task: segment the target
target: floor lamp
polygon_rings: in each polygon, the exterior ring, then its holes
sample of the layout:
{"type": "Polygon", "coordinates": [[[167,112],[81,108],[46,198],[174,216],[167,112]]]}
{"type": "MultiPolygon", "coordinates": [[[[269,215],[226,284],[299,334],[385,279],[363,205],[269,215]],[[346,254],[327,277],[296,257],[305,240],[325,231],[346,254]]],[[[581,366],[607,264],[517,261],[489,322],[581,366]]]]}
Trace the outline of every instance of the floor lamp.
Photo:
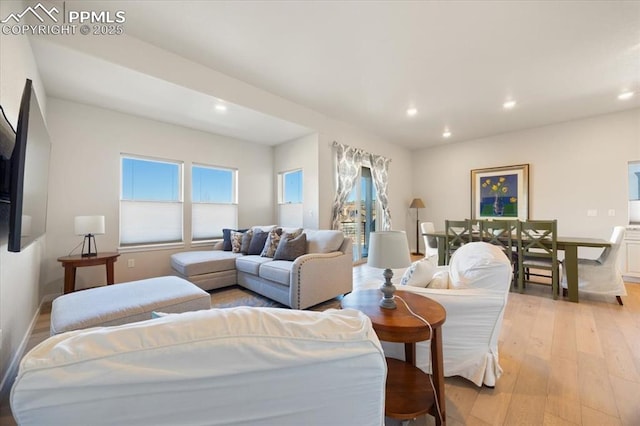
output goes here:
{"type": "Polygon", "coordinates": [[[416,210],[416,252],[411,254],[419,255],[423,255],[420,253],[419,246],[419,209],[421,208],[425,208],[424,202],[423,202],[421,198],[414,198],[410,204],[410,208],[415,208],[416,210]]]}

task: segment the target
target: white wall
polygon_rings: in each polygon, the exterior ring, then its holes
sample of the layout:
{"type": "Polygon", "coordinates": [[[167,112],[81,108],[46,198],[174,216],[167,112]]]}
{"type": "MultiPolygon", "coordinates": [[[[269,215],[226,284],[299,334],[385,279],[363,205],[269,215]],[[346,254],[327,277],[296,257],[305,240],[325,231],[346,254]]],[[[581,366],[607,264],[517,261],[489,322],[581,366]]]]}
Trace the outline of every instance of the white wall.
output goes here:
{"type": "MultiPolygon", "coordinates": [[[[6,378],[13,373],[10,369],[15,369],[18,356],[33,319],[38,310],[39,302],[40,261],[45,244],[44,236],[19,253],[8,253],[6,239],[0,246],[0,328],[2,336],[0,340],[0,377],[2,381],[2,392],[6,391],[11,382],[6,378]]],[[[46,112],[46,98],[27,36],[0,35],[0,103],[3,107],[8,118],[15,128],[22,93],[26,78],[32,79],[43,112],[46,112]]],[[[23,10],[23,2],[3,1],[0,4],[0,16],[4,17],[14,11],[23,10]]]]}
{"type": "Polygon", "coordinates": [[[459,143],[454,143],[417,151],[413,156],[413,171],[414,193],[425,201],[426,208],[420,212],[421,219],[435,222],[436,229],[444,229],[444,219],[458,219],[470,217],[470,169],[529,163],[529,219],[558,219],[559,235],[609,238],[613,225],[627,225],[627,161],[640,159],[640,108],[621,112],[459,143]],[[597,217],[587,217],[588,209],[597,209],[597,217]],[[607,216],[610,209],[615,210],[615,217],[607,216]]]}
{"type": "MultiPolygon", "coordinates": [[[[62,289],[63,270],[56,259],[69,253],[82,239],[73,233],[74,215],[106,215],[106,234],[95,238],[100,251],[117,251],[119,236],[120,154],[124,153],[183,161],[187,171],[192,162],[238,169],[238,223],[240,227],[274,222],[274,201],[272,147],[260,145],[72,102],[49,98],[49,128],[53,144],[51,160],[48,229],[48,248],[45,259],[47,283],[46,293],[57,293],[62,289]]],[[[170,250],[124,253],[116,263],[115,278],[117,282],[170,274],[169,255],[184,248],[170,250]],[[128,268],[126,261],[131,258],[135,259],[135,268],[128,268]]],[[[77,289],[106,283],[104,267],[79,268],[76,283],[77,289]]],[[[190,233],[190,213],[185,212],[185,239],[190,233]]],[[[185,172],[186,199],[191,186],[190,173],[185,172]]]]}

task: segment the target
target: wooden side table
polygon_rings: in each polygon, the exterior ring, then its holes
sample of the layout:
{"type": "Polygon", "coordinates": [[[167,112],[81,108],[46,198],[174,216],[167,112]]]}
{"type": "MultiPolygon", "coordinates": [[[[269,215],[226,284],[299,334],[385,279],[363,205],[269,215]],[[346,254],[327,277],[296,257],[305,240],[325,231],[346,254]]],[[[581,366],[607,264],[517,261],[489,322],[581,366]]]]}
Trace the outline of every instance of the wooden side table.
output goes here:
{"type": "Polygon", "coordinates": [[[107,285],[114,284],[114,264],[120,254],[115,252],[105,252],[89,257],[82,257],[81,255],[65,256],[57,259],[65,269],[64,282],[64,294],[65,294],[75,291],[75,287],[76,269],[79,267],[102,265],[106,266],[107,285]]]}
{"type": "Polygon", "coordinates": [[[411,314],[402,301],[396,299],[397,309],[383,309],[378,304],[383,295],[378,289],[356,291],[345,296],[342,301],[342,307],[360,310],[370,318],[374,329],[380,340],[392,342],[400,342],[405,344],[405,362],[394,359],[387,358],[388,371],[386,388],[385,415],[396,419],[407,420],[426,413],[433,414],[437,425],[446,424],[441,326],[445,322],[446,312],[442,305],[433,300],[423,296],[408,292],[397,290],[395,294],[405,300],[411,309],[430,323],[432,328],[432,336],[427,325],[411,314]],[[433,394],[428,375],[415,366],[415,342],[431,339],[432,378],[437,395],[433,394]],[[441,419],[434,403],[436,398],[440,409],[441,419]]]}

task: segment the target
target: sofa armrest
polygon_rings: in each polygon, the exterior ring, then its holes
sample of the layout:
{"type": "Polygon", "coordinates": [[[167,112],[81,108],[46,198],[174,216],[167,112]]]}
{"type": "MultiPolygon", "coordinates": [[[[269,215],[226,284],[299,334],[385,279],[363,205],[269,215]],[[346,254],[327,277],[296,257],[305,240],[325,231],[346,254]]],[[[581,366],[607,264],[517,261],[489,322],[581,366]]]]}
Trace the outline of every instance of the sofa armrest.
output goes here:
{"type": "Polygon", "coordinates": [[[291,285],[290,297],[291,307],[295,309],[304,309],[343,294],[351,292],[353,287],[352,256],[350,252],[344,253],[340,251],[328,253],[313,253],[300,256],[293,262],[290,281],[291,285]]]}

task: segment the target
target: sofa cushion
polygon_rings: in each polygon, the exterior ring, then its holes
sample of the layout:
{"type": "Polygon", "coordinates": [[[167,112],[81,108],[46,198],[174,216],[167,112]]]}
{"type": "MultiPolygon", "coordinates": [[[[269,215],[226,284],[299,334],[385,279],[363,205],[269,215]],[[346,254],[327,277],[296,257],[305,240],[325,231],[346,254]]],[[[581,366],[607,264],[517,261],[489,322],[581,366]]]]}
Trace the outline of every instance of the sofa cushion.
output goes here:
{"type": "Polygon", "coordinates": [[[289,261],[279,260],[272,260],[274,261],[267,262],[260,265],[259,272],[259,276],[264,279],[270,280],[286,286],[290,286],[290,274],[293,262],[289,261]]]}
{"type": "Polygon", "coordinates": [[[171,264],[174,269],[184,276],[188,277],[203,274],[231,270],[236,269],[236,258],[243,256],[239,253],[234,253],[229,251],[213,250],[207,251],[191,251],[176,253],[171,256],[171,264]]]}
{"type": "Polygon", "coordinates": [[[336,230],[305,230],[307,237],[307,253],[328,253],[338,251],[344,240],[344,235],[342,231],[336,230]]]}
{"type": "Polygon", "coordinates": [[[301,234],[296,237],[289,238],[291,234],[284,234],[281,239],[277,249],[274,255],[274,260],[284,260],[293,261],[298,257],[304,255],[306,252],[307,245],[306,234],[301,234]]]}
{"type": "Polygon", "coordinates": [[[235,262],[235,268],[239,271],[258,276],[259,272],[260,265],[267,262],[273,262],[272,258],[270,258],[254,255],[248,255],[237,258],[235,262]]]}

